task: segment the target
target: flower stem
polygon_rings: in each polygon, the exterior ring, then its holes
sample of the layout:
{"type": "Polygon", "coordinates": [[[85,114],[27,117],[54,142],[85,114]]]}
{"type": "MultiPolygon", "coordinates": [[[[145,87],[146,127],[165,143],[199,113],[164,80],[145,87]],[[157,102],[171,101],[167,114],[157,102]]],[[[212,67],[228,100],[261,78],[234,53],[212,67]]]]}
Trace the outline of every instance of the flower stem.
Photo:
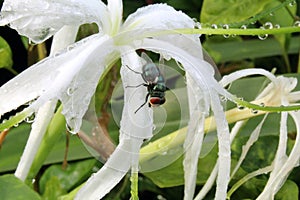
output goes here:
{"type": "Polygon", "coordinates": [[[140,199],[138,197],[138,172],[136,170],[132,170],[131,177],[130,176],[131,186],[131,200],[136,200],[140,199]]]}
{"type": "Polygon", "coordinates": [[[205,34],[212,35],[210,34],[217,35],[248,35],[252,36],[270,34],[270,35],[291,33],[300,32],[300,27],[294,26],[295,27],[291,26],[292,27],[283,27],[275,29],[263,29],[257,28],[241,29],[237,28],[223,29],[222,28],[216,29],[211,28],[191,29],[176,29],[173,31],[182,34],[205,34]]]}

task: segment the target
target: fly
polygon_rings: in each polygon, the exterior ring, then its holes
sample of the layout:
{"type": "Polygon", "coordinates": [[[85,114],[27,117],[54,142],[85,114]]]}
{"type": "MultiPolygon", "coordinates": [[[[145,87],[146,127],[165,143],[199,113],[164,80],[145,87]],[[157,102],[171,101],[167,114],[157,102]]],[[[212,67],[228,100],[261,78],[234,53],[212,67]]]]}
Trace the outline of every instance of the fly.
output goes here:
{"type": "Polygon", "coordinates": [[[135,73],[140,74],[143,79],[146,82],[137,86],[126,86],[129,87],[138,87],[143,85],[143,86],[147,87],[147,92],[148,92],[145,98],[145,102],[133,113],[135,113],[145,105],[148,103],[149,107],[156,107],[161,105],[165,103],[166,99],[165,98],[165,93],[168,89],[166,86],[165,80],[160,70],[157,65],[153,63],[151,59],[143,52],[141,56],[146,62],[147,63],[143,65],[142,69],[142,73],[140,72],[135,71],[127,66],[129,69],[135,73]]]}

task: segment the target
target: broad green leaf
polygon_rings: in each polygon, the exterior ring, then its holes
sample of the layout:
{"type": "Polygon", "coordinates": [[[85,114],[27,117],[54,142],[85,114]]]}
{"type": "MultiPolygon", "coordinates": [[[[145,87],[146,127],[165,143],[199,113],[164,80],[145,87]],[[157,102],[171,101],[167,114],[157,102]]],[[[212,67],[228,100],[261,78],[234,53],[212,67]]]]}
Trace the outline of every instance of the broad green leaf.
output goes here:
{"type": "Polygon", "coordinates": [[[83,180],[90,176],[93,168],[98,161],[94,159],[90,159],[88,160],[82,161],[68,164],[67,168],[63,169],[61,164],[53,165],[48,168],[47,169],[43,174],[39,182],[39,188],[42,194],[43,193],[47,190],[49,180],[53,180],[51,179],[55,176],[60,184],[60,188],[65,191],[68,191],[78,184],[83,180]]]}
{"type": "Polygon", "coordinates": [[[273,0],[245,0],[241,1],[237,0],[204,0],[202,8],[201,13],[200,19],[201,23],[220,24],[224,24],[235,23],[243,21],[263,11],[265,5],[272,1],[273,0]]]}
{"type": "Polygon", "coordinates": [[[25,184],[25,183],[20,180],[13,175],[9,174],[1,176],[0,177],[0,193],[1,199],[6,200],[22,200],[26,199],[31,200],[39,200],[41,199],[39,195],[25,184]]]}
{"type": "Polygon", "coordinates": [[[288,180],[284,183],[284,184],[282,188],[279,190],[275,197],[275,200],[293,200],[298,199],[299,195],[299,191],[298,186],[295,182],[288,180]]]}
{"type": "MultiPolygon", "coordinates": [[[[216,63],[220,63],[232,61],[239,61],[245,59],[251,59],[272,56],[282,55],[282,46],[273,38],[269,38],[263,41],[259,40],[247,40],[243,41],[235,40],[227,40],[217,41],[209,39],[204,43],[204,47],[216,63]]],[[[287,51],[289,53],[299,53],[300,44],[299,42],[300,38],[299,36],[295,36],[290,39],[290,44],[287,51]]],[[[278,65],[273,67],[279,67],[278,65]]]]}
{"type": "Polygon", "coordinates": [[[12,52],[8,43],[0,36],[0,68],[5,68],[9,70],[13,71],[12,67],[13,63],[12,56],[12,52]]]}
{"type": "Polygon", "coordinates": [[[67,193],[67,191],[63,188],[59,179],[57,176],[51,176],[47,181],[45,186],[45,190],[42,196],[43,196],[43,200],[57,200],[58,197],[62,195],[67,193]]]}

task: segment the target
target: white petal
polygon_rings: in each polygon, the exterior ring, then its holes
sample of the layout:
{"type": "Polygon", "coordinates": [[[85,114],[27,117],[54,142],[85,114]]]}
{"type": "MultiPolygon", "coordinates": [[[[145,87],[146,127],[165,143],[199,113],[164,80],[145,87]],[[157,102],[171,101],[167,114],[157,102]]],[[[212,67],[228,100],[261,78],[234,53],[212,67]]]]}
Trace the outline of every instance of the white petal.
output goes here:
{"type": "Polygon", "coordinates": [[[35,120],[32,125],[32,129],[28,139],[26,145],[19,163],[18,164],[15,174],[16,177],[23,181],[26,179],[32,163],[39,148],[41,142],[48,126],[48,124],[52,118],[56,104],[56,102],[48,102],[38,111],[36,115],[35,120]]]}
{"type": "Polygon", "coordinates": [[[68,47],[66,52],[45,59],[29,68],[15,78],[4,85],[0,88],[0,113],[1,115],[14,109],[36,98],[38,98],[36,102],[31,105],[33,108],[37,109],[47,101],[53,99],[60,99],[63,104],[63,112],[69,125],[75,131],[79,131],[82,117],[87,109],[91,97],[94,93],[98,80],[102,73],[106,64],[105,56],[112,52],[113,48],[112,40],[108,40],[108,38],[100,35],[96,35],[90,37],[85,40],[68,47]],[[106,48],[102,48],[102,44],[105,44],[106,48]]]}
{"type": "MultiPolygon", "coordinates": [[[[280,168],[278,168],[278,173],[274,174],[274,176],[270,182],[268,180],[268,184],[265,187],[263,191],[257,199],[260,200],[268,199],[270,197],[274,197],[275,195],[282,186],[284,182],[287,178],[293,168],[299,165],[300,153],[300,137],[297,133],[295,143],[291,152],[288,158],[280,168]]],[[[300,129],[300,123],[299,125],[300,119],[300,113],[298,112],[289,112],[289,113],[292,117],[296,126],[297,132],[298,133],[299,133],[300,129]]]]}
{"type": "Polygon", "coordinates": [[[218,153],[219,157],[218,159],[219,167],[218,172],[217,183],[216,194],[215,199],[226,199],[226,197],[227,189],[230,177],[230,164],[231,160],[230,153],[231,155],[230,142],[230,137],[228,123],[225,116],[225,113],[222,106],[220,102],[219,96],[215,93],[211,93],[212,109],[214,114],[214,118],[217,125],[218,141],[218,146],[219,148],[218,153]]]}
{"type": "Polygon", "coordinates": [[[113,35],[117,33],[118,32],[122,22],[123,7],[122,0],[108,0],[108,5],[107,5],[109,12],[111,22],[110,35],[113,35]]]}
{"type": "Polygon", "coordinates": [[[144,82],[140,74],[137,74],[130,70],[128,67],[139,72],[143,71],[142,70],[142,62],[140,57],[131,49],[123,49],[122,56],[122,62],[121,75],[123,83],[124,89],[124,102],[126,102],[123,109],[121,124],[121,130],[122,134],[130,135],[132,137],[146,139],[152,138],[153,122],[153,116],[152,109],[149,109],[148,103],[135,113],[135,112],[141,105],[145,103],[147,92],[146,87],[142,86],[136,88],[132,87],[126,88],[126,86],[135,86],[139,85],[144,82]]]}
{"type": "Polygon", "coordinates": [[[24,35],[31,39],[34,43],[39,43],[47,39],[60,29],[65,25],[78,26],[85,23],[90,23],[94,22],[105,29],[108,23],[107,7],[101,1],[95,0],[71,0],[67,1],[33,0],[19,1],[21,0],[5,0],[1,12],[1,16],[0,25],[8,24],[19,32],[19,34],[24,35]]]}
{"type": "Polygon", "coordinates": [[[225,87],[229,84],[236,80],[240,79],[240,78],[252,75],[259,75],[257,74],[263,75],[269,78],[272,82],[276,84],[276,79],[275,75],[263,69],[244,69],[246,70],[241,70],[237,71],[225,76],[220,80],[220,84],[224,87],[225,87]]]}
{"type": "Polygon", "coordinates": [[[110,157],[105,165],[95,174],[91,176],[82,188],[78,192],[75,199],[80,200],[85,199],[92,200],[96,200],[100,199],[106,195],[114,186],[120,182],[120,181],[126,174],[130,168],[131,164],[132,157],[134,157],[139,154],[134,152],[138,152],[143,141],[139,139],[137,140],[127,139],[123,139],[117,147],[113,154],[110,157]],[[132,143],[137,144],[136,149],[132,149],[132,143]]]}
{"type": "Polygon", "coordinates": [[[205,109],[204,101],[203,103],[204,98],[200,99],[198,94],[204,94],[187,72],[186,76],[187,80],[190,114],[190,121],[188,126],[188,130],[184,144],[185,153],[184,158],[183,164],[184,168],[185,186],[184,199],[186,200],[193,199],[196,184],[197,174],[198,161],[202,145],[204,134],[204,130],[205,114],[201,112],[205,109]]]}
{"type": "Polygon", "coordinates": [[[140,8],[134,13],[129,16],[124,23],[124,30],[128,31],[134,29],[138,30],[139,29],[152,29],[150,28],[159,29],[165,29],[188,28],[193,28],[195,23],[190,17],[180,11],[177,11],[173,8],[165,4],[155,4],[140,8]]]}

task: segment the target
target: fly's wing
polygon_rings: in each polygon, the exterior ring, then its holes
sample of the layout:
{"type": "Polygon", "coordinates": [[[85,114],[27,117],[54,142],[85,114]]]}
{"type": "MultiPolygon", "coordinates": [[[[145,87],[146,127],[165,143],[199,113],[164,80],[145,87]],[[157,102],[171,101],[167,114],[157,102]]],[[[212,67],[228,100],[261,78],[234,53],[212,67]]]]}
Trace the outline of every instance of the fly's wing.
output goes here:
{"type": "Polygon", "coordinates": [[[204,60],[212,65],[214,69],[215,73],[215,79],[219,81],[221,79],[221,75],[217,67],[217,66],[213,60],[209,55],[206,50],[202,48],[203,52],[203,56],[204,60]]]}
{"type": "Polygon", "coordinates": [[[141,57],[145,62],[146,63],[142,63],[144,67],[146,64],[153,63],[152,59],[145,53],[143,52],[141,53],[141,57]]]}

